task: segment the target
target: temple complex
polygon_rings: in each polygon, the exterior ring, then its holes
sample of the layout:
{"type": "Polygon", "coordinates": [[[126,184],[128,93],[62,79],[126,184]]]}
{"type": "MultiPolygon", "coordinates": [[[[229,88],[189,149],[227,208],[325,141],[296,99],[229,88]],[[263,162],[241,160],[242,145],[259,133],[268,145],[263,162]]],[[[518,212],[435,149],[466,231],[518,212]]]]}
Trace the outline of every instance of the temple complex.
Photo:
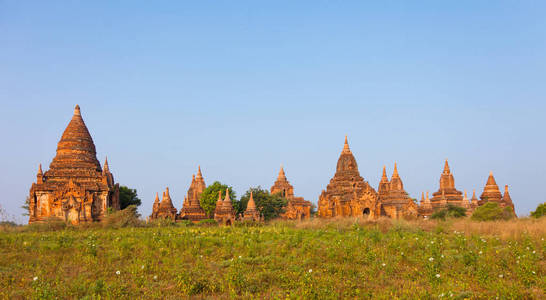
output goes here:
{"type": "Polygon", "coordinates": [[[250,197],[250,198],[247,204],[247,206],[243,216],[243,220],[246,221],[251,221],[258,222],[262,220],[262,219],[258,210],[257,210],[255,202],[253,198],[253,194],[251,190],[250,197]]]}
{"type": "Polygon", "coordinates": [[[102,168],[96,157],[96,149],[91,136],[81,116],[80,107],[76,105],[72,118],[62,135],[57,147],[56,155],[49,166],[49,170],[43,172],[40,164],[37,174],[36,182],[31,185],[29,197],[29,223],[43,221],[53,218],[76,224],[101,220],[105,215],[108,209],[119,209],[119,185],[115,184],[113,175],[109,169],[107,159],[102,168]]]}
{"type": "Polygon", "coordinates": [[[179,215],[178,214],[178,219],[185,220],[190,220],[194,223],[207,218],[206,214],[200,204],[200,197],[206,186],[204,179],[201,172],[200,165],[198,168],[197,176],[193,175],[191,183],[186,196],[184,200],[182,208],[179,215]]]}
{"type": "Polygon", "coordinates": [[[270,190],[271,194],[278,194],[288,200],[288,203],[283,214],[281,214],[281,218],[294,220],[309,219],[311,215],[311,207],[312,205],[310,201],[306,201],[303,197],[295,197],[293,187],[286,178],[284,170],[282,165],[277,178],[270,190]]]}
{"type": "Polygon", "coordinates": [[[235,211],[232,204],[229,194],[229,189],[226,189],[226,195],[223,201],[221,199],[221,192],[219,192],[219,198],[216,204],[214,219],[221,225],[231,225],[235,222],[236,218],[235,211]]]}
{"type": "Polygon", "coordinates": [[[381,214],[393,218],[402,218],[417,217],[419,214],[417,205],[404,189],[403,184],[398,172],[396,163],[395,162],[393,174],[390,181],[386,177],[386,171],[384,166],[383,173],[378,190],[378,199],[381,205],[381,214]]]}
{"type": "Polygon", "coordinates": [[[455,184],[453,174],[451,173],[447,159],[446,159],[443,172],[440,178],[440,186],[438,191],[434,193],[431,200],[431,204],[434,210],[443,209],[449,204],[463,207],[463,193],[459,191],[455,188],[455,184]]]}
{"type": "Polygon", "coordinates": [[[323,190],[319,198],[318,205],[318,216],[323,218],[342,217],[355,217],[359,216],[376,217],[380,215],[381,211],[381,206],[378,200],[378,194],[360,175],[356,161],[349,147],[346,136],[343,149],[337,163],[336,172],[325,190],[323,190]]]}

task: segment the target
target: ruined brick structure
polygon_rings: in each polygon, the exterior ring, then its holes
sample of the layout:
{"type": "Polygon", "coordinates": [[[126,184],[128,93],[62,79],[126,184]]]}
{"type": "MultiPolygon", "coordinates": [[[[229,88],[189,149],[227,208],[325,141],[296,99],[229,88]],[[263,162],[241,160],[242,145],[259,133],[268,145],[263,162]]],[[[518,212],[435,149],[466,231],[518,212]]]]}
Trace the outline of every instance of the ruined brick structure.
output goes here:
{"type": "Polygon", "coordinates": [[[200,204],[200,197],[202,193],[205,189],[206,185],[199,165],[198,169],[197,176],[193,175],[192,177],[192,181],[188,190],[187,195],[184,200],[182,208],[179,215],[178,214],[178,219],[183,220],[190,220],[194,223],[207,218],[206,214],[200,204]]]}
{"type": "Polygon", "coordinates": [[[498,203],[500,207],[510,207],[512,211],[515,215],[514,206],[511,197],[508,190],[508,185],[505,186],[504,196],[502,195],[498,186],[496,182],[492,172],[490,172],[489,176],[483,191],[478,202],[480,206],[488,202],[494,202],[498,203]]]}
{"type": "Polygon", "coordinates": [[[252,190],[250,196],[250,198],[247,204],[247,207],[243,215],[243,220],[246,221],[251,221],[258,222],[262,221],[261,215],[260,214],[256,207],[255,200],[254,202],[252,190]]]}
{"type": "Polygon", "coordinates": [[[311,207],[312,205],[310,201],[306,201],[303,197],[295,197],[293,186],[289,182],[286,177],[283,167],[281,166],[277,179],[274,183],[270,190],[271,195],[278,194],[288,200],[288,203],[283,214],[281,214],[281,218],[295,220],[309,219],[311,215],[311,207]]]}
{"type": "Polygon", "coordinates": [[[443,172],[440,178],[440,186],[438,191],[432,194],[431,205],[435,211],[447,207],[448,204],[464,207],[463,202],[463,193],[455,188],[455,184],[454,177],[450,170],[449,164],[447,159],[446,159],[443,172]]]}
{"type": "Polygon", "coordinates": [[[156,219],[170,219],[174,221],[177,215],[177,210],[174,206],[171,199],[168,186],[165,192],[163,192],[161,202],[159,202],[159,198],[156,193],[156,198],[154,202],[152,214],[150,217],[151,220],[156,219]]]}
{"type": "Polygon", "coordinates": [[[103,169],[96,157],[96,150],[91,136],[81,116],[80,107],[76,105],[72,118],[58,143],[56,154],[47,171],[43,172],[40,164],[37,176],[37,181],[30,187],[29,202],[29,223],[43,221],[50,218],[54,218],[75,224],[101,220],[105,215],[108,209],[119,209],[119,185],[115,184],[113,175],[109,170],[107,159],[103,169]]]}
{"type": "Polygon", "coordinates": [[[236,218],[235,211],[232,204],[229,194],[229,189],[226,189],[226,195],[223,201],[219,191],[219,198],[216,204],[214,215],[214,219],[221,225],[231,225],[235,222],[236,218]]]}
{"type": "Polygon", "coordinates": [[[410,218],[419,216],[418,206],[404,189],[403,184],[398,172],[396,163],[395,162],[393,174],[390,181],[386,176],[386,170],[384,166],[383,173],[378,190],[378,197],[381,207],[381,215],[390,217],[391,218],[410,218]]]}

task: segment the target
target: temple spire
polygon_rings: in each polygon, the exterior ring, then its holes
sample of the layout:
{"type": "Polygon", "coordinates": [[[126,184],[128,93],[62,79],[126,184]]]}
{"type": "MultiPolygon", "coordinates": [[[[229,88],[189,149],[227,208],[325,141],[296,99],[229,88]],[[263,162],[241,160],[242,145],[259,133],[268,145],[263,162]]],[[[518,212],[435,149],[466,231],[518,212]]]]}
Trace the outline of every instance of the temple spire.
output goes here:
{"type": "Polygon", "coordinates": [[[103,171],[106,173],[110,172],[109,171],[109,167],[107,157],[106,155],[103,171]]]}
{"type": "Polygon", "coordinates": [[[253,193],[251,190],[250,198],[247,205],[247,210],[255,210],[256,208],[256,207],[253,197],[253,193]]]}
{"type": "Polygon", "coordinates": [[[351,153],[351,151],[348,144],[348,139],[346,134],[345,139],[344,146],[342,152],[343,153],[349,153],[347,154],[351,153]]]}
{"type": "Polygon", "coordinates": [[[203,177],[202,174],[201,169],[199,164],[198,168],[198,172],[196,177],[198,178],[202,178],[203,177]]]}
{"type": "Polygon", "coordinates": [[[443,173],[446,174],[450,174],[450,167],[449,169],[448,159],[446,159],[445,162],[444,169],[443,173]]]}
{"type": "Polygon", "coordinates": [[[421,199],[420,203],[423,204],[425,200],[424,192],[422,192],[421,199]]]}
{"type": "Polygon", "coordinates": [[[394,166],[393,176],[391,177],[399,177],[399,174],[397,168],[397,164],[395,161],[394,166]]]}
{"type": "Polygon", "coordinates": [[[37,174],[40,175],[44,174],[43,173],[41,164],[39,164],[39,169],[37,174]]]}
{"type": "Polygon", "coordinates": [[[74,115],[81,116],[80,108],[79,105],[76,105],[74,111],[74,115]]]}
{"type": "Polygon", "coordinates": [[[223,201],[223,206],[232,207],[232,204],[229,193],[229,189],[227,187],[226,190],[226,195],[223,201]]]}
{"type": "Polygon", "coordinates": [[[282,163],[280,169],[277,180],[282,181],[286,180],[285,172],[284,171],[282,163]]]}
{"type": "Polygon", "coordinates": [[[381,180],[382,182],[384,181],[388,181],[388,178],[386,172],[386,166],[383,166],[383,171],[381,180]]]}
{"type": "Polygon", "coordinates": [[[158,192],[156,192],[156,196],[154,201],[154,205],[155,204],[159,203],[159,199],[158,192]]]}

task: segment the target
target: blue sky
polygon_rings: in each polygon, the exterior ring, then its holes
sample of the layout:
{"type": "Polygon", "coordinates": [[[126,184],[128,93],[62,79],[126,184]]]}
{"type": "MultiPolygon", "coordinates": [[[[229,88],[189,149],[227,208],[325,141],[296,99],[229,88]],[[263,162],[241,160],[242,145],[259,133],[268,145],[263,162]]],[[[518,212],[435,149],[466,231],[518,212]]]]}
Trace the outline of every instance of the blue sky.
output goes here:
{"type": "Polygon", "coordinates": [[[142,201],[141,214],[149,215],[155,194],[168,186],[178,209],[199,164],[208,184],[216,180],[232,185],[240,196],[251,186],[271,187],[282,163],[297,195],[315,202],[333,175],[346,133],[363,177],[377,188],[383,164],[390,174],[396,160],[406,189],[415,198],[423,191],[437,191],[444,158],[449,158],[457,189],[481,192],[491,170],[501,187],[508,183],[518,214],[524,215],[546,200],[541,188],[546,181],[545,171],[546,55],[546,5],[541,1],[336,1],[116,1],[0,1],[0,137],[3,142],[0,151],[0,205],[22,222],[21,207],[41,162],[46,170],[55,154],[56,145],[77,103],[94,139],[100,162],[107,156],[117,182],[137,189],[142,201]]]}

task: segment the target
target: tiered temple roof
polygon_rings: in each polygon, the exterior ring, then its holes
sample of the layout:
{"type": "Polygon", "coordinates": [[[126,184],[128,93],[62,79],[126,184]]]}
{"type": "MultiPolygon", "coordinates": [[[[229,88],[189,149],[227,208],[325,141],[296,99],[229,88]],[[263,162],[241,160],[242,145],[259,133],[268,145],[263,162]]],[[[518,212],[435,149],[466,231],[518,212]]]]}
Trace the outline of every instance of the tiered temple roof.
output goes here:
{"type": "Polygon", "coordinates": [[[168,186],[163,194],[162,200],[159,204],[158,209],[156,213],[156,218],[170,219],[174,220],[176,219],[177,211],[172,202],[169,191],[169,190],[168,186]]]}
{"type": "Polygon", "coordinates": [[[195,222],[202,220],[207,218],[206,214],[200,204],[200,197],[206,186],[204,179],[201,172],[200,165],[198,168],[197,176],[193,175],[192,177],[192,181],[188,190],[187,195],[184,200],[182,209],[180,211],[179,219],[186,219],[195,222]]]}
{"type": "Polygon", "coordinates": [[[325,190],[323,190],[319,198],[318,205],[318,215],[325,218],[347,216],[380,215],[377,199],[377,193],[360,175],[356,161],[348,145],[347,137],[345,137],[345,142],[340,156],[337,163],[336,172],[325,190]]]}
{"type": "Polygon", "coordinates": [[[455,184],[453,175],[450,170],[447,158],[446,159],[443,172],[440,179],[440,186],[438,191],[434,193],[431,202],[433,209],[438,209],[445,208],[449,204],[460,206],[463,206],[463,193],[455,188],[455,184]]]}
{"type": "Polygon", "coordinates": [[[219,224],[224,225],[231,225],[235,222],[236,218],[235,211],[232,204],[229,193],[229,189],[226,189],[226,195],[223,201],[221,201],[221,191],[219,194],[219,198],[216,204],[216,206],[214,218],[219,224]]]}
{"type": "Polygon", "coordinates": [[[287,199],[288,203],[283,214],[280,216],[285,219],[292,219],[296,220],[305,219],[309,219],[311,214],[310,210],[312,205],[310,201],[306,201],[303,197],[294,197],[294,189],[287,179],[282,165],[277,178],[270,190],[271,194],[278,194],[287,199]]]}
{"type": "Polygon", "coordinates": [[[76,224],[99,220],[104,216],[108,208],[119,209],[119,186],[114,183],[114,177],[110,171],[106,159],[103,170],[96,156],[96,151],[94,143],[81,115],[80,107],[76,105],[72,118],[62,135],[57,147],[57,151],[47,171],[43,172],[40,164],[37,176],[37,182],[33,184],[30,190],[29,223],[44,220],[51,217],[61,219],[76,224]]]}
{"type": "Polygon", "coordinates": [[[403,183],[399,175],[396,162],[395,161],[393,174],[390,181],[385,180],[386,176],[385,167],[383,169],[383,175],[379,187],[379,201],[382,207],[382,214],[394,218],[417,216],[418,214],[418,207],[404,189],[403,183]]]}
{"type": "Polygon", "coordinates": [[[261,217],[259,211],[257,210],[255,202],[253,198],[253,194],[251,190],[250,197],[250,198],[247,204],[247,207],[244,213],[243,219],[246,221],[253,221],[257,222],[261,221],[261,217]]]}

